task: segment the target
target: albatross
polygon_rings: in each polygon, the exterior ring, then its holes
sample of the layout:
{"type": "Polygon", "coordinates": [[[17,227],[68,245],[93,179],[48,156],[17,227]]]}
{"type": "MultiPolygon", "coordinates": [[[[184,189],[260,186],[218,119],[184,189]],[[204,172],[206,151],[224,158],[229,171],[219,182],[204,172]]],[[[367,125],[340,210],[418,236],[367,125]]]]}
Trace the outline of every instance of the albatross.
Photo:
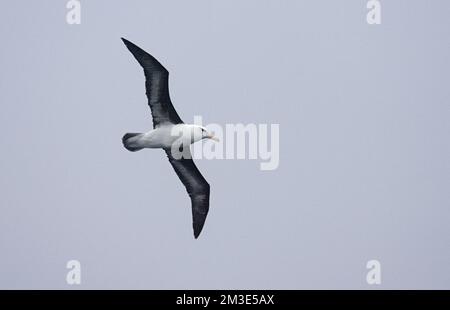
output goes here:
{"type": "Polygon", "coordinates": [[[146,93],[153,120],[153,129],[145,133],[126,133],[122,139],[124,147],[132,153],[147,148],[159,148],[164,150],[170,163],[189,194],[191,202],[193,223],[193,231],[195,239],[201,234],[209,209],[210,185],[200,173],[193,160],[189,149],[189,145],[203,139],[217,140],[212,133],[208,132],[205,128],[197,125],[185,124],[181,119],[172,104],[169,94],[169,88],[168,84],[169,72],[150,54],[126,39],[122,38],[123,42],[144,70],[146,93]],[[185,133],[189,132],[188,141],[186,141],[186,134],[178,135],[173,133],[185,133]],[[174,154],[174,150],[182,151],[182,156],[174,154]]]}

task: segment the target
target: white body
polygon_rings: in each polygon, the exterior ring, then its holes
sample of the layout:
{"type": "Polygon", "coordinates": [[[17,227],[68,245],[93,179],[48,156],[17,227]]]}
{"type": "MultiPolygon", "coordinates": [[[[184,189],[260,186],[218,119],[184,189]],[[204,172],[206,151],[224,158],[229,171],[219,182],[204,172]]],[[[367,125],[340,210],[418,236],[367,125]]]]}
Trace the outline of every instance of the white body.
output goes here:
{"type": "Polygon", "coordinates": [[[185,124],[164,124],[146,133],[143,133],[127,139],[127,145],[134,148],[171,148],[174,142],[183,142],[183,145],[188,145],[204,138],[212,138],[203,127],[195,125],[185,124]]]}

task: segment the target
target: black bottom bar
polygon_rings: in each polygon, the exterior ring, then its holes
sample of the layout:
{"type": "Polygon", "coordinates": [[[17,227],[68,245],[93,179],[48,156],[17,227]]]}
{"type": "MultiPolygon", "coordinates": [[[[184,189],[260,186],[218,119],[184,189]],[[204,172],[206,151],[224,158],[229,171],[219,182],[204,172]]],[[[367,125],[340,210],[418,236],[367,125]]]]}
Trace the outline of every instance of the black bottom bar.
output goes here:
{"type": "Polygon", "coordinates": [[[310,305],[333,306],[337,305],[365,307],[380,306],[403,306],[407,305],[416,306],[425,306],[450,305],[450,291],[389,291],[385,290],[363,291],[295,291],[278,290],[264,291],[226,291],[203,290],[189,291],[169,291],[165,290],[149,291],[109,291],[61,290],[59,291],[0,291],[0,306],[57,306],[61,309],[84,306],[145,306],[158,305],[183,307],[187,305],[194,305],[202,308],[221,307],[228,305],[263,305],[267,306],[292,305],[310,305]]]}

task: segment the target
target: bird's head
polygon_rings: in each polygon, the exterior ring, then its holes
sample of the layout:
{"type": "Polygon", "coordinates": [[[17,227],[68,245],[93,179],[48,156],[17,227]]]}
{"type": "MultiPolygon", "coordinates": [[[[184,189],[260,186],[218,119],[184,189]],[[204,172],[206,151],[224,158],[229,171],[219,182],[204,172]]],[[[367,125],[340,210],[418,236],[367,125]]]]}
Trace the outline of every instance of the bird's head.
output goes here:
{"type": "Polygon", "coordinates": [[[203,139],[209,139],[219,142],[219,138],[215,137],[213,133],[207,132],[209,131],[205,128],[201,126],[195,125],[193,125],[193,142],[199,141],[203,139]]]}

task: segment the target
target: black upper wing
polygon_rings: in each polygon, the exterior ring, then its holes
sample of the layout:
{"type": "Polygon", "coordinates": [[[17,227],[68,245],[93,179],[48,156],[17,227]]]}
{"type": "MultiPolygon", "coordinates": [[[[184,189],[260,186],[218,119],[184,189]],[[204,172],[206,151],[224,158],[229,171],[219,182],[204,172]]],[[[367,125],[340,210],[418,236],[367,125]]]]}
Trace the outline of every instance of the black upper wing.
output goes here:
{"type": "Polygon", "coordinates": [[[180,179],[185,186],[188,193],[191,199],[193,222],[194,238],[198,237],[204,225],[209,209],[210,186],[199,171],[191,157],[188,160],[187,158],[175,159],[171,154],[171,150],[167,149],[166,151],[169,161],[180,179]]]}
{"type": "Polygon", "coordinates": [[[137,46],[126,39],[122,38],[123,41],[129,50],[134,56],[140,64],[143,67],[146,79],[146,94],[148,98],[148,103],[152,113],[154,127],[156,127],[163,123],[171,123],[176,124],[183,123],[173,106],[170,99],[168,82],[169,72],[152,56],[137,46]]]}

